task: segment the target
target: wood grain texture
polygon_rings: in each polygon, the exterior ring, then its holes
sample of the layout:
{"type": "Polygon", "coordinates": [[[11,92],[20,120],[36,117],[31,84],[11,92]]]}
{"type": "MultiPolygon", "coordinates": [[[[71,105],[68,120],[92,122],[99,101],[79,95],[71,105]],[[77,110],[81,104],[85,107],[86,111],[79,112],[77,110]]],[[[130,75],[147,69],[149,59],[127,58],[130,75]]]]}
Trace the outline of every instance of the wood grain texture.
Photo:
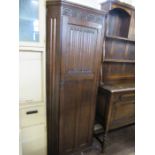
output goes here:
{"type": "MultiPolygon", "coordinates": [[[[125,85],[122,85],[121,88],[115,88],[112,85],[112,88],[104,86],[99,87],[99,91],[98,93],[99,95],[97,107],[97,112],[98,116],[102,118],[104,124],[104,128],[106,132],[107,131],[117,128],[134,123],[135,111],[135,90],[131,88],[133,88],[135,87],[131,85],[130,84],[130,89],[125,89],[125,85]]],[[[119,86],[120,87],[120,83],[119,86]]]]}
{"type": "Polygon", "coordinates": [[[118,36],[124,37],[128,37],[129,28],[130,24],[130,18],[131,18],[129,14],[123,9],[117,8],[113,8],[115,9],[110,10],[107,16],[107,35],[118,36]]]}
{"type": "Polygon", "coordinates": [[[48,140],[48,155],[66,155],[72,152],[75,152],[89,146],[92,141],[92,135],[95,116],[95,107],[97,90],[99,75],[99,70],[101,59],[102,49],[103,33],[104,29],[103,25],[104,19],[104,12],[99,11],[71,3],[65,2],[47,2],[47,108],[48,140]]]}
{"type": "Polygon", "coordinates": [[[101,79],[103,83],[108,84],[126,83],[131,82],[129,83],[134,83],[135,75],[135,49],[134,32],[134,28],[135,24],[134,20],[134,7],[125,4],[120,2],[104,2],[106,3],[102,3],[102,9],[108,10],[107,11],[106,23],[106,27],[105,34],[106,34],[103,45],[104,45],[103,56],[102,71],[102,75],[101,79]]]}
{"type": "Polygon", "coordinates": [[[59,43],[60,37],[60,7],[57,6],[53,7],[49,6],[47,9],[48,14],[47,12],[46,23],[47,21],[46,28],[46,32],[47,36],[46,43],[46,84],[47,91],[46,89],[47,111],[47,139],[48,143],[47,144],[48,150],[48,154],[57,154],[58,150],[59,150],[58,141],[59,134],[58,130],[59,124],[58,122],[59,118],[59,86],[60,74],[60,70],[57,68],[60,68],[60,41],[59,43]],[[55,104],[49,104],[51,103],[57,103],[55,104]]]}
{"type": "MultiPolygon", "coordinates": [[[[134,98],[135,94],[134,90],[135,76],[135,50],[134,27],[134,7],[125,4],[120,2],[113,1],[109,1],[102,4],[102,9],[105,9],[107,12],[106,20],[105,37],[103,43],[103,56],[101,66],[100,86],[98,91],[97,108],[96,116],[104,127],[104,136],[102,137],[107,137],[108,131],[114,129],[129,125],[134,123],[135,111],[135,100],[134,98]]],[[[104,149],[105,139],[102,144],[104,149]]]]}
{"type": "Polygon", "coordinates": [[[98,36],[101,36],[102,32],[101,26],[99,24],[95,24],[79,19],[74,20],[74,18],[69,16],[69,18],[65,17],[63,19],[63,34],[62,38],[64,39],[62,42],[62,59],[61,68],[62,72],[61,77],[61,83],[60,112],[60,154],[62,154],[76,151],[80,148],[86,147],[91,143],[92,137],[92,132],[93,124],[95,109],[95,102],[97,86],[98,73],[99,63],[99,59],[101,55],[101,52],[98,47],[101,49],[101,38],[98,36]],[[70,122],[69,126],[66,125],[66,122],[70,122]],[[71,137],[67,139],[68,135],[71,137]]]}

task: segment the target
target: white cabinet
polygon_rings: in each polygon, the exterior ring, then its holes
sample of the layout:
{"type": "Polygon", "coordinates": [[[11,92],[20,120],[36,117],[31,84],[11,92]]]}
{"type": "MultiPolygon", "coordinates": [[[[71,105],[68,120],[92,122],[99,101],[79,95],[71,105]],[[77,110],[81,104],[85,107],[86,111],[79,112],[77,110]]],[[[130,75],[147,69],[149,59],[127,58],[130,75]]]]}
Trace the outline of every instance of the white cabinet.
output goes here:
{"type": "Polygon", "coordinates": [[[47,139],[46,134],[47,134],[46,127],[45,106],[41,105],[42,106],[29,106],[25,108],[21,108],[20,111],[20,154],[23,155],[47,155],[47,142],[46,144],[47,139]]]}
{"type": "Polygon", "coordinates": [[[23,128],[36,125],[40,124],[44,124],[46,122],[45,117],[46,113],[45,115],[45,110],[44,106],[34,106],[32,107],[22,108],[20,111],[20,118],[21,116],[20,122],[21,128],[23,128]]]}
{"type": "Polygon", "coordinates": [[[19,89],[20,104],[32,103],[42,103],[44,99],[43,98],[43,93],[44,87],[43,89],[44,81],[43,76],[44,72],[43,67],[43,61],[42,52],[22,51],[20,53],[20,66],[19,89]]]}
{"type": "Polygon", "coordinates": [[[46,155],[46,129],[44,124],[39,125],[33,126],[32,126],[25,128],[22,129],[22,155],[46,155]]]}
{"type": "Polygon", "coordinates": [[[19,87],[20,117],[20,155],[47,155],[46,150],[47,150],[46,137],[46,115],[45,92],[45,4],[46,0],[19,0],[19,51],[20,49],[19,56],[19,87]]]}

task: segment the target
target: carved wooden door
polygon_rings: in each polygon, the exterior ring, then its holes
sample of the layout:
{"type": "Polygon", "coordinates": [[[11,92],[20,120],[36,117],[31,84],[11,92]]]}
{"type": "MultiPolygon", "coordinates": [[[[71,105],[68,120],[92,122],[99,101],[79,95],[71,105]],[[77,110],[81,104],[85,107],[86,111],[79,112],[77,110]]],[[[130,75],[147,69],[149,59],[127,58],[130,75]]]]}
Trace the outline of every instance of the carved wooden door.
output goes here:
{"type": "Polygon", "coordinates": [[[61,66],[60,99],[60,130],[59,128],[60,135],[59,139],[60,153],[64,155],[65,153],[74,151],[78,148],[85,147],[91,143],[92,137],[92,133],[94,120],[96,97],[97,87],[99,66],[101,57],[101,43],[102,25],[92,22],[71,17],[63,16],[62,36],[62,47],[61,66]]]}

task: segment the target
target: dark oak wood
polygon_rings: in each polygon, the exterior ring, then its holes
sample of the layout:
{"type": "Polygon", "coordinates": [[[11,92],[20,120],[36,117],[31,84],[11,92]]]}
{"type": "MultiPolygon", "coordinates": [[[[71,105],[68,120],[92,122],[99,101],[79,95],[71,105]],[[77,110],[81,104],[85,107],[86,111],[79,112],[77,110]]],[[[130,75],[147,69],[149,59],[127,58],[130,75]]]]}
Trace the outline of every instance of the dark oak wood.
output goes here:
{"type": "Polygon", "coordinates": [[[110,84],[121,83],[119,84],[126,83],[134,83],[135,73],[135,48],[134,29],[135,23],[134,8],[133,6],[117,1],[108,1],[101,4],[102,8],[102,9],[107,11],[106,22],[105,37],[103,45],[103,58],[102,69],[101,82],[105,84],[105,85],[110,84]]]}
{"type": "Polygon", "coordinates": [[[134,106],[135,100],[135,91],[134,84],[128,84],[122,85],[118,84],[120,85],[106,85],[101,86],[100,85],[98,94],[99,94],[97,107],[98,111],[98,115],[100,115],[100,117],[104,118],[102,123],[103,123],[105,131],[109,131],[109,130],[124,126],[126,125],[133,124],[134,122],[135,110],[134,112],[135,104],[134,106]]]}
{"type": "Polygon", "coordinates": [[[104,137],[103,148],[104,150],[105,141],[108,131],[114,129],[122,127],[134,123],[135,111],[135,92],[134,88],[135,78],[135,41],[134,36],[135,12],[134,7],[127,4],[116,1],[109,1],[102,4],[102,9],[107,11],[106,20],[105,36],[103,44],[103,51],[101,67],[100,80],[100,84],[98,92],[97,105],[96,112],[96,116],[104,127],[104,137]]]}
{"type": "Polygon", "coordinates": [[[135,42],[135,40],[131,39],[118,36],[110,35],[106,35],[105,37],[109,39],[122,40],[122,41],[135,42]]]}
{"type": "Polygon", "coordinates": [[[122,63],[135,63],[135,60],[131,60],[119,59],[104,59],[104,62],[109,62],[122,63]]]}
{"type": "Polygon", "coordinates": [[[100,11],[72,3],[61,1],[48,1],[47,4],[47,70],[47,116],[48,138],[48,155],[63,155],[80,150],[90,145],[92,141],[92,136],[95,113],[95,107],[97,91],[97,87],[99,82],[99,69],[101,60],[102,44],[104,32],[104,11],[100,11]]]}

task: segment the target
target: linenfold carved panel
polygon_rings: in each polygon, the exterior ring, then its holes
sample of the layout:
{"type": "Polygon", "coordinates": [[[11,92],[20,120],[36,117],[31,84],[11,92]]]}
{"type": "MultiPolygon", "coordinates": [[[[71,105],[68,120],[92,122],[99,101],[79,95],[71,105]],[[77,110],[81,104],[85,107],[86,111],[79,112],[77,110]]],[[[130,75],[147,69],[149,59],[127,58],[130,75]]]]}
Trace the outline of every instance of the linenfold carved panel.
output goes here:
{"type": "Polygon", "coordinates": [[[94,63],[96,47],[97,33],[97,29],[80,26],[70,24],[68,30],[68,43],[66,57],[67,59],[65,65],[65,69],[67,74],[93,74],[94,68],[94,63]]]}

